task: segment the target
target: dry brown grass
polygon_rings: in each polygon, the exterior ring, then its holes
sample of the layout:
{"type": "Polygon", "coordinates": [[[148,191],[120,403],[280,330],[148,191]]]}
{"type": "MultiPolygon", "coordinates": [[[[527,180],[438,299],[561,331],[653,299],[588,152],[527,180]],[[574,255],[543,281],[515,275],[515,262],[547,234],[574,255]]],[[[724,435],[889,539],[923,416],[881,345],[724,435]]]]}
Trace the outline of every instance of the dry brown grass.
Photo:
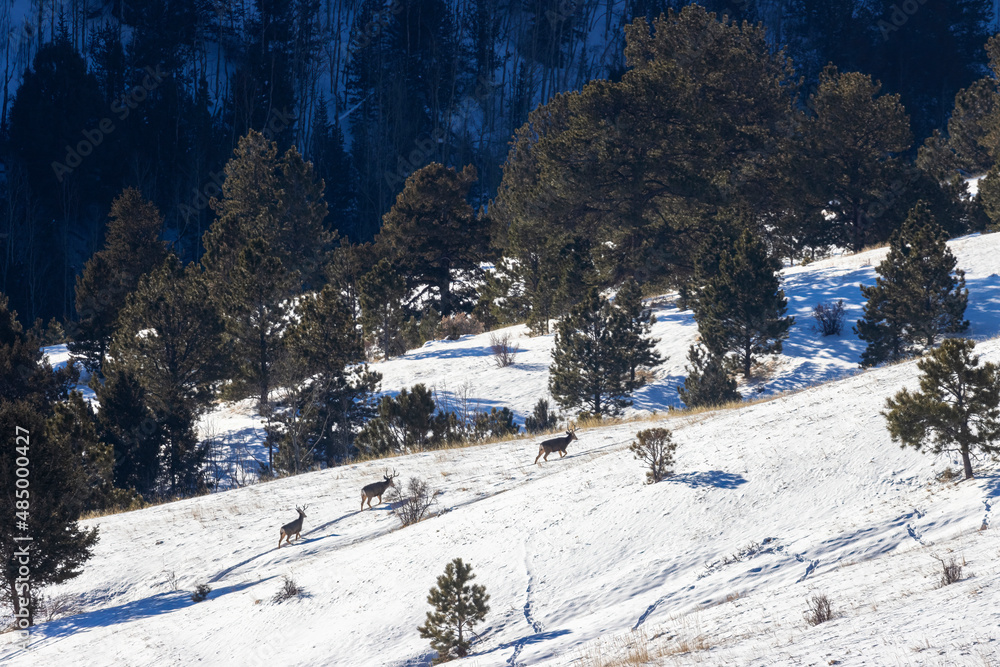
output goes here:
{"type": "MultiPolygon", "coordinates": [[[[629,667],[644,665],[663,657],[675,656],[709,650],[714,647],[707,636],[697,630],[690,634],[683,632],[679,636],[662,631],[652,635],[645,627],[638,630],[594,642],[583,650],[574,664],[584,667],[629,667]]],[[[688,626],[684,621],[683,626],[688,626]]]]}

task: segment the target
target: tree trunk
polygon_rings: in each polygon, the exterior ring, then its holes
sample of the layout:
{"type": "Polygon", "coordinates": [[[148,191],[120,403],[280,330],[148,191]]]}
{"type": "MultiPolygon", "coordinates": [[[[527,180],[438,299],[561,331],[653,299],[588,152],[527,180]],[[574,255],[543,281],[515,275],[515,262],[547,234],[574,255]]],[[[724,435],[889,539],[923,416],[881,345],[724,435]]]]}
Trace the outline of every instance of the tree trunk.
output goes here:
{"type": "Polygon", "coordinates": [[[444,277],[440,284],[441,313],[443,318],[450,315],[452,311],[451,301],[450,278],[450,272],[444,276],[444,277]]]}
{"type": "Polygon", "coordinates": [[[970,479],[974,477],[968,445],[963,445],[961,449],[964,471],[965,475],[965,479],[970,479]]]}

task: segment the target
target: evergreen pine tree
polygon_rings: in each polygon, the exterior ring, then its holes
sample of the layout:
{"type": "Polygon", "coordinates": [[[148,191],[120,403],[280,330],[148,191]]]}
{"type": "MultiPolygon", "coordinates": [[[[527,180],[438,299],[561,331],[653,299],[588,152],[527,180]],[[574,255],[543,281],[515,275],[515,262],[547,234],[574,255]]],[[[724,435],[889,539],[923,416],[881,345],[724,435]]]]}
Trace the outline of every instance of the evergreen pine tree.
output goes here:
{"type": "Polygon", "coordinates": [[[475,166],[469,165],[460,172],[433,162],[408,176],[403,190],[397,197],[392,209],[384,216],[382,228],[376,240],[376,247],[382,256],[391,259],[397,271],[406,278],[408,288],[431,286],[437,289],[436,309],[445,317],[461,305],[467,294],[453,294],[453,283],[457,273],[478,271],[480,263],[486,259],[489,246],[489,235],[486,221],[477,215],[467,200],[469,190],[477,178],[475,166]]]}
{"type": "Polygon", "coordinates": [[[1000,161],[992,166],[988,173],[979,182],[977,199],[980,203],[985,214],[989,220],[991,228],[995,231],[1000,229],[1000,161]]]}
{"type": "Polygon", "coordinates": [[[263,237],[247,241],[241,250],[220,301],[226,317],[226,332],[231,343],[230,354],[238,364],[239,378],[253,386],[261,415],[269,414],[270,392],[278,384],[275,374],[284,356],[283,338],[289,323],[289,313],[294,292],[294,278],[286,269],[270,244],[263,237]]]}
{"type": "Polygon", "coordinates": [[[69,349],[77,356],[82,357],[84,365],[92,371],[100,372],[114,329],[115,321],[127,295],[135,289],[141,277],[160,265],[167,256],[166,244],[160,240],[163,219],[155,205],[144,199],[140,191],[134,188],[126,188],[112,204],[104,248],[93,255],[84,266],[83,273],[76,279],[76,308],[79,319],[69,349]]]}
{"type": "Polygon", "coordinates": [[[587,296],[558,322],[552,363],[549,370],[549,391],[563,409],[583,406],[593,416],[616,415],[631,403],[628,397],[632,390],[630,383],[630,369],[631,353],[622,346],[628,342],[623,314],[609,303],[593,288],[587,296]]]}
{"type": "Polygon", "coordinates": [[[629,373],[629,386],[632,391],[645,385],[645,379],[637,375],[637,369],[642,368],[653,369],[663,362],[662,356],[655,350],[655,346],[659,341],[650,337],[651,328],[656,321],[651,309],[643,305],[641,291],[637,282],[632,278],[628,278],[619,289],[615,297],[614,304],[621,312],[623,316],[622,347],[629,373]]]}
{"type": "Polygon", "coordinates": [[[84,441],[74,436],[87,432],[88,424],[75,422],[87,408],[77,396],[70,406],[60,406],[76,376],[71,367],[55,372],[44,359],[36,341],[22,331],[15,314],[7,308],[7,296],[0,294],[0,429],[10,437],[9,454],[0,458],[0,487],[6,490],[0,497],[0,575],[3,581],[0,597],[13,615],[21,610],[20,600],[26,601],[27,617],[15,617],[19,627],[33,625],[41,587],[66,581],[80,574],[82,565],[90,558],[97,539],[97,529],[82,529],[78,523],[80,515],[95,496],[89,485],[102,460],[94,438],[84,441]],[[27,583],[19,570],[26,553],[30,558],[30,579],[27,583]],[[28,468],[28,478],[17,473],[23,468],[28,468]],[[30,467],[18,462],[22,457],[29,460],[30,467]],[[26,487],[19,479],[28,479],[26,487]]]}
{"type": "Polygon", "coordinates": [[[416,384],[409,390],[403,388],[397,396],[384,395],[379,399],[376,416],[367,422],[356,438],[358,448],[368,453],[382,455],[395,451],[419,450],[432,443],[436,405],[430,391],[422,384],[416,384]]]}
{"type": "Polygon", "coordinates": [[[961,455],[966,480],[973,477],[971,454],[977,449],[989,454],[1000,451],[1000,446],[995,444],[1000,435],[1000,369],[993,363],[980,364],[980,357],[972,355],[976,343],[965,339],[948,339],[917,363],[921,372],[919,393],[904,389],[886,401],[887,412],[883,412],[893,441],[920,450],[926,447],[936,454],[947,451],[958,451],[961,455]]]}
{"type": "Polygon", "coordinates": [[[914,346],[921,345],[926,349],[932,346],[941,334],[961,332],[969,326],[963,318],[968,298],[963,271],[955,269],[957,261],[946,245],[946,234],[936,223],[924,202],[919,202],[910,212],[902,228],[893,235],[887,256],[877,268],[878,277],[874,286],[861,286],[862,295],[867,299],[863,318],[856,323],[855,332],[868,345],[862,356],[861,366],[873,366],[888,360],[897,360],[909,353],[914,346]]]}
{"type": "Polygon", "coordinates": [[[371,398],[381,380],[381,374],[370,370],[363,364],[364,354],[361,337],[354,320],[352,311],[344,296],[328,285],[320,293],[303,296],[296,309],[298,319],[286,334],[291,363],[294,367],[292,384],[298,386],[289,399],[289,410],[280,417],[285,429],[281,443],[281,448],[293,450],[289,457],[282,451],[282,461],[304,462],[303,452],[318,451],[329,464],[346,459],[352,446],[355,430],[376,413],[371,398]]]}
{"type": "Polygon", "coordinates": [[[885,227],[878,219],[888,211],[882,202],[895,184],[902,179],[901,163],[896,156],[908,150],[912,142],[908,117],[897,95],[879,95],[881,86],[869,76],[856,72],[839,73],[831,64],[821,74],[819,84],[809,103],[812,113],[803,127],[803,144],[800,148],[806,158],[799,165],[807,183],[813,184],[812,203],[817,223],[831,227],[832,241],[857,251],[868,245],[885,239],[885,227]]]}
{"type": "Polygon", "coordinates": [[[401,334],[404,318],[402,303],[406,293],[405,283],[402,277],[397,273],[388,259],[383,259],[358,280],[359,298],[362,316],[361,321],[365,338],[380,349],[386,360],[404,352],[401,334]]]}
{"type": "Polygon", "coordinates": [[[445,573],[437,578],[437,586],[431,589],[427,600],[435,610],[427,612],[425,624],[417,628],[421,637],[431,640],[431,648],[439,653],[433,664],[439,664],[468,655],[471,644],[472,627],[483,621],[490,609],[488,605],[489,596],[482,585],[469,583],[475,578],[471,566],[464,563],[460,557],[445,565],[445,573]]]}
{"type": "Polygon", "coordinates": [[[748,230],[744,230],[731,252],[724,251],[719,259],[717,272],[709,276],[695,298],[694,311],[702,341],[711,354],[718,356],[733,354],[735,362],[745,376],[749,377],[754,359],[760,355],[780,353],[789,329],[794,322],[794,317],[784,317],[787,305],[777,272],[781,269],[780,262],[769,255],[766,246],[748,230]]]}
{"type": "Polygon", "coordinates": [[[155,493],[157,480],[160,469],[160,451],[163,444],[163,433],[147,403],[146,392],[136,377],[127,371],[121,371],[110,375],[95,387],[99,406],[97,420],[101,439],[111,445],[114,455],[114,486],[120,489],[133,489],[146,498],[155,493]]]}
{"type": "Polygon", "coordinates": [[[683,385],[677,388],[681,399],[688,408],[721,406],[727,403],[743,400],[737,389],[737,382],[730,376],[723,358],[693,344],[689,350],[690,366],[686,367],[687,376],[683,385]]]}
{"type": "Polygon", "coordinates": [[[255,130],[241,138],[232,158],[226,164],[221,199],[212,198],[211,205],[218,218],[206,232],[203,241],[205,251],[201,262],[215,285],[224,285],[234,267],[244,244],[251,239],[264,238],[270,241],[278,230],[281,217],[279,203],[281,197],[278,167],[277,146],[255,130]]]}
{"type": "Polygon", "coordinates": [[[109,373],[128,372],[140,383],[146,395],[146,400],[165,441],[163,472],[166,488],[171,494],[198,489],[201,477],[200,465],[205,451],[199,446],[194,429],[195,419],[207,409],[213,394],[213,385],[222,379],[227,363],[223,348],[224,325],[210,294],[209,283],[202,271],[192,264],[185,269],[174,255],[143,279],[122,310],[110,350],[109,373]]]}
{"type": "Polygon", "coordinates": [[[283,266],[286,271],[297,275],[303,286],[316,290],[322,286],[326,267],[337,240],[336,232],[330,232],[326,222],[328,207],[324,197],[325,182],[318,177],[311,163],[304,160],[294,146],[287,150],[280,160],[280,228],[273,243],[278,251],[283,266]]]}

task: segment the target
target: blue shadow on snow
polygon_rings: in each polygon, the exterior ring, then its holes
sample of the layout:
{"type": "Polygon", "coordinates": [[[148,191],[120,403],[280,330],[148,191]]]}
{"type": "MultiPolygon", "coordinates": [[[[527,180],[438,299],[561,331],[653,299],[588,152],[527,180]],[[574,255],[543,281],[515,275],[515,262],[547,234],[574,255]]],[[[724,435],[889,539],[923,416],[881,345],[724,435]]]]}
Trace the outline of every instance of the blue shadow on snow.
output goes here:
{"type": "Polygon", "coordinates": [[[748,481],[742,475],[715,470],[716,471],[697,472],[677,474],[667,478],[662,481],[685,484],[694,488],[710,486],[715,488],[730,489],[736,488],[748,481]]]}

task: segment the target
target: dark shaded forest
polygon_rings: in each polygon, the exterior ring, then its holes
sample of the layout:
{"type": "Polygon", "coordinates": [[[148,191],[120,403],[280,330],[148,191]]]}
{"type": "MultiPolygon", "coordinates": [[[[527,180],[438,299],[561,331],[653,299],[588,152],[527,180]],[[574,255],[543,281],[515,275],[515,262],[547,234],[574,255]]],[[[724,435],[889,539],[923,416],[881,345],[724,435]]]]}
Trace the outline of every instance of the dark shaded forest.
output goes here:
{"type": "MultiPolygon", "coordinates": [[[[496,194],[512,138],[534,108],[561,91],[578,90],[595,78],[619,79],[625,71],[625,26],[640,16],[652,17],[686,3],[670,0],[316,0],[224,2],[220,0],[31,0],[29,8],[4,2],[0,26],[6,36],[0,134],[0,288],[23,321],[74,318],[74,282],[88,259],[104,242],[112,200],[128,186],[137,189],[163,213],[163,238],[183,260],[201,260],[203,235],[215,218],[211,198],[221,196],[222,170],[242,135],[254,128],[276,142],[281,152],[295,145],[325,184],[326,228],[358,243],[372,240],[409,174],[434,161],[458,168],[472,163],[478,174],[467,195],[474,209],[487,204],[496,194]]],[[[882,82],[882,93],[899,93],[913,132],[912,154],[934,130],[945,129],[957,92],[986,74],[986,40],[993,30],[992,0],[890,2],[869,0],[705,0],[708,10],[765,25],[772,50],[784,45],[804,83],[798,104],[818,87],[825,64],[865,73],[882,82]]]]}

